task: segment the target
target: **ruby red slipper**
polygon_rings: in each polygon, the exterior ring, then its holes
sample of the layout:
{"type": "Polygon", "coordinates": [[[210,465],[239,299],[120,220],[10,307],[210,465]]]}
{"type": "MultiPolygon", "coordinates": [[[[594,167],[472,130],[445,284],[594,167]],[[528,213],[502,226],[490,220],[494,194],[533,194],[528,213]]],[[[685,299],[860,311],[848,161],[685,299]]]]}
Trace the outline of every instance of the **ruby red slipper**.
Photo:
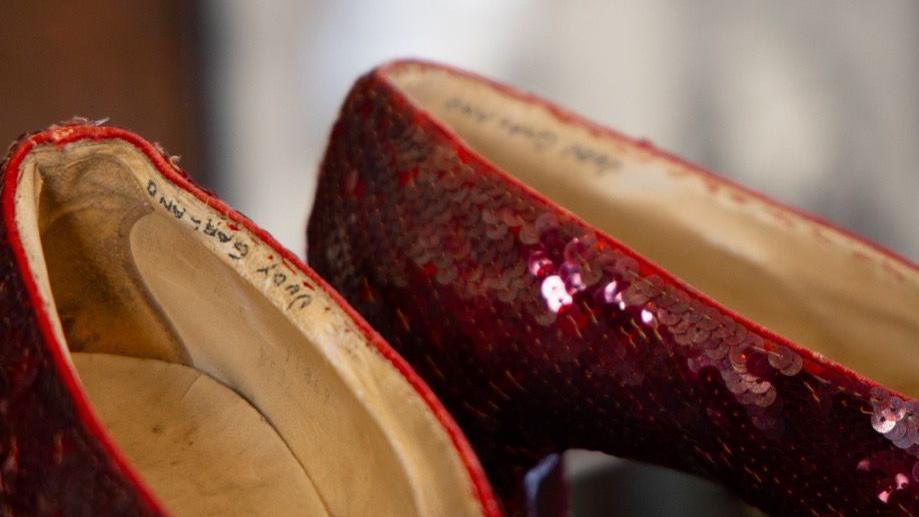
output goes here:
{"type": "Polygon", "coordinates": [[[498,515],[498,507],[474,455],[454,423],[420,378],[324,281],[250,221],[190,181],[159,149],[137,136],[115,128],[76,123],[56,126],[17,142],[3,167],[0,265],[0,514],[5,515],[374,515],[498,515]]]}
{"type": "Polygon", "coordinates": [[[752,504],[779,515],[919,514],[919,272],[914,264],[864,240],[536,98],[468,73],[433,64],[407,61],[382,66],[360,79],[349,94],[331,136],[308,233],[310,261],[429,382],[470,438],[499,493],[512,511],[522,511],[524,473],[544,456],[569,448],[587,448],[673,467],[720,481],[752,504]]]}

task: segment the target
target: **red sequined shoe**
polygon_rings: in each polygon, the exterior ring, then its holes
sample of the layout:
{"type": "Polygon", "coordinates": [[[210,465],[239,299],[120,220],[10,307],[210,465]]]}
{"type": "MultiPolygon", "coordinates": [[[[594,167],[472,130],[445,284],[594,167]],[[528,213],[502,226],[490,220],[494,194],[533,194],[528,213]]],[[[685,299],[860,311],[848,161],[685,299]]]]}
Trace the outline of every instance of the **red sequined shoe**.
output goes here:
{"type": "Polygon", "coordinates": [[[3,166],[0,273],[0,515],[153,515],[167,512],[190,515],[498,515],[498,507],[478,463],[457,427],[420,378],[314,273],[250,221],[192,183],[155,146],[119,129],[71,123],[20,140],[3,166]]]}
{"type": "Polygon", "coordinates": [[[872,244],[533,97],[470,74],[427,63],[397,61],[363,77],[351,91],[333,131],[308,232],[311,262],[430,383],[467,433],[508,508],[519,508],[523,472],[546,454],[575,446],[679,468],[720,481],[757,506],[773,513],[809,515],[919,513],[919,353],[919,273],[916,266],[872,244]]]}

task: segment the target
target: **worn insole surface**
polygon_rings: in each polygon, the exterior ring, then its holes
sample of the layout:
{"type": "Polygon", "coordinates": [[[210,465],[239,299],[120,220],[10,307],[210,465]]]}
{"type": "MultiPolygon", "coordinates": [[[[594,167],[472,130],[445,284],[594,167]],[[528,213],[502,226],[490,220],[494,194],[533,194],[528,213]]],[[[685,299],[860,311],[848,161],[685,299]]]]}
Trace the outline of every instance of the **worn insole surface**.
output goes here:
{"type": "Polygon", "coordinates": [[[96,353],[74,353],[73,357],[81,380],[98,415],[120,448],[158,496],[175,515],[327,515],[320,496],[296,459],[270,423],[240,395],[206,374],[190,367],[162,361],[96,353]]]}

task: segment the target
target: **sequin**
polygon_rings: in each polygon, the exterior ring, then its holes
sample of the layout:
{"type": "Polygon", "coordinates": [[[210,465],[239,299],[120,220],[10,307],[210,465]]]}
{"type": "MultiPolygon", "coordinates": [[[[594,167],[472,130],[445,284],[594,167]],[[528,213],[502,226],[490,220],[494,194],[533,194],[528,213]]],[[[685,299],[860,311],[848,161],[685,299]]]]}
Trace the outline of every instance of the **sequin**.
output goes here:
{"type": "Polygon", "coordinates": [[[758,394],[762,394],[773,388],[772,387],[772,384],[767,381],[753,381],[749,383],[749,390],[753,393],[758,394]]]}
{"type": "Polygon", "coordinates": [[[745,383],[742,380],[737,372],[733,370],[722,370],[721,374],[724,380],[726,386],[733,394],[740,394],[746,392],[749,386],[745,383]]]}
{"type": "Polygon", "coordinates": [[[665,325],[670,326],[677,324],[681,319],[678,314],[674,314],[671,310],[667,308],[662,307],[658,309],[657,316],[661,324],[665,325]]]}
{"type": "Polygon", "coordinates": [[[644,288],[642,283],[633,283],[623,294],[623,300],[627,306],[641,306],[649,300],[649,293],[644,288]]]}
{"type": "Polygon", "coordinates": [[[642,309],[641,314],[641,318],[642,322],[646,324],[650,324],[654,322],[654,317],[652,312],[646,309],[642,309]]]}
{"type": "Polygon", "coordinates": [[[871,416],[871,425],[876,432],[880,433],[895,446],[901,449],[908,450],[915,456],[919,456],[914,449],[919,445],[919,404],[915,401],[906,401],[898,397],[892,396],[882,390],[876,389],[871,392],[871,401],[873,409],[871,416]]]}
{"type": "Polygon", "coordinates": [[[777,346],[775,349],[769,352],[768,358],[770,365],[780,372],[784,375],[791,376],[797,374],[800,370],[803,363],[800,356],[792,351],[788,348],[783,346],[777,346]]]}
{"type": "Polygon", "coordinates": [[[559,270],[559,274],[563,280],[567,289],[570,294],[574,294],[582,291],[586,289],[586,285],[583,281],[581,273],[581,268],[568,262],[564,262],[559,270]]]}
{"type": "Polygon", "coordinates": [[[531,245],[535,244],[539,242],[539,233],[533,225],[528,224],[524,224],[521,228],[518,234],[518,237],[521,243],[527,245],[531,245]]]}
{"type": "Polygon", "coordinates": [[[573,238],[565,246],[563,250],[563,256],[565,261],[575,264],[579,264],[584,261],[589,250],[590,246],[585,242],[578,238],[573,238]]]}
{"type": "Polygon", "coordinates": [[[567,287],[561,277],[557,275],[552,275],[545,278],[542,284],[541,292],[546,301],[547,307],[553,312],[558,312],[563,307],[571,304],[574,300],[568,292],[567,287]]]}
{"type": "Polygon", "coordinates": [[[537,234],[541,235],[549,231],[558,227],[558,219],[552,212],[545,212],[538,217],[534,223],[534,227],[537,234]]]}
{"type": "Polygon", "coordinates": [[[718,345],[708,349],[707,349],[705,353],[707,357],[714,360],[718,360],[722,359],[727,356],[728,351],[728,347],[723,345],[718,345]]]}
{"type": "Polygon", "coordinates": [[[489,239],[494,240],[498,240],[505,236],[508,231],[508,227],[502,224],[495,224],[493,225],[489,225],[486,230],[486,235],[489,239]]]}
{"type": "Polygon", "coordinates": [[[732,366],[736,369],[742,371],[746,370],[746,363],[748,355],[747,353],[749,345],[745,344],[743,345],[739,345],[731,348],[729,354],[729,359],[732,366]]]}
{"type": "Polygon", "coordinates": [[[777,393],[773,385],[769,385],[765,392],[763,392],[760,396],[755,398],[753,402],[756,406],[767,407],[771,405],[776,399],[777,393]]]}
{"type": "Polygon", "coordinates": [[[554,266],[551,260],[541,251],[534,251],[530,256],[528,262],[528,269],[530,274],[538,278],[542,278],[554,271],[554,266]]]}
{"type": "Polygon", "coordinates": [[[603,289],[603,299],[605,302],[610,304],[616,302],[615,298],[618,293],[617,288],[618,283],[614,280],[606,284],[603,289]]]}

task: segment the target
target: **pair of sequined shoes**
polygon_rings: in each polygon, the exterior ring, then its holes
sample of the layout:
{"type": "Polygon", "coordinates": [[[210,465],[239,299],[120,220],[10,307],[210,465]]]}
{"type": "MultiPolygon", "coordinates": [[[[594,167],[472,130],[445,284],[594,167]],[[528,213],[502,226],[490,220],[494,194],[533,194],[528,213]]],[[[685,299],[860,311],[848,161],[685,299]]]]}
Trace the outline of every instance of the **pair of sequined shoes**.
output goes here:
{"type": "Polygon", "coordinates": [[[78,123],[55,126],[17,142],[3,167],[0,245],[0,514],[11,515],[261,514],[266,515],[494,515],[525,512],[524,473],[548,454],[577,446],[656,463],[716,479],[769,513],[805,515],[919,513],[919,389],[911,346],[919,345],[919,272],[915,265],[865,241],[529,96],[466,73],[427,63],[396,61],[357,81],[333,130],[308,231],[311,270],[246,218],[194,184],[155,146],[123,130],[78,123]]]}

